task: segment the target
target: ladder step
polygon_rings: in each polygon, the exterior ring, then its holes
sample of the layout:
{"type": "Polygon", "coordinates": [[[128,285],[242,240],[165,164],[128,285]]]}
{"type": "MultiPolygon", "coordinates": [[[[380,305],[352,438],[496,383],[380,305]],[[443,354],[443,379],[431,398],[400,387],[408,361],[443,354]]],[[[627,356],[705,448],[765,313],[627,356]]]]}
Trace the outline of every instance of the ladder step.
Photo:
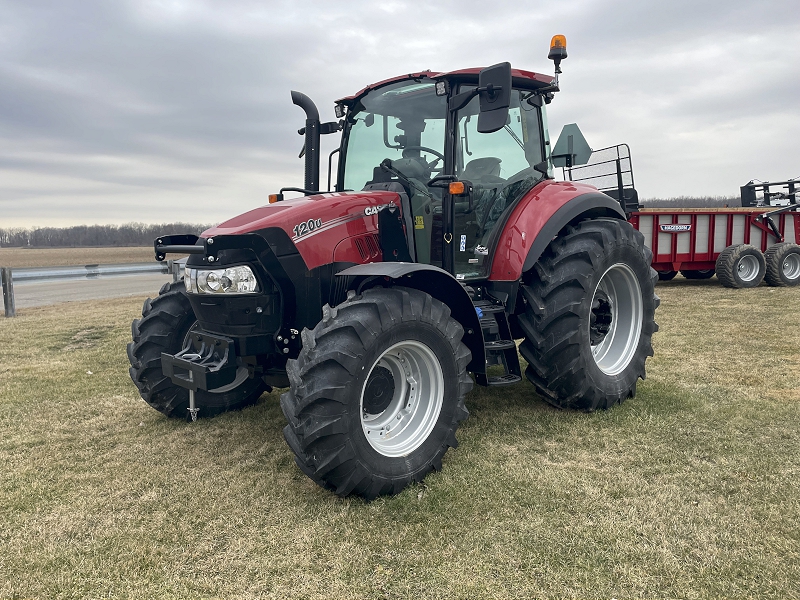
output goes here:
{"type": "Polygon", "coordinates": [[[503,374],[505,375],[493,376],[488,376],[488,386],[496,386],[511,385],[517,383],[521,380],[521,376],[516,375],[512,374],[503,374]]]}
{"type": "Polygon", "coordinates": [[[503,306],[484,301],[473,301],[473,304],[477,307],[475,308],[480,308],[483,313],[493,313],[502,312],[505,310],[503,306]]]}
{"type": "Polygon", "coordinates": [[[516,343],[511,340],[495,340],[485,342],[485,346],[486,350],[491,351],[499,351],[511,349],[516,347],[516,343]]]}

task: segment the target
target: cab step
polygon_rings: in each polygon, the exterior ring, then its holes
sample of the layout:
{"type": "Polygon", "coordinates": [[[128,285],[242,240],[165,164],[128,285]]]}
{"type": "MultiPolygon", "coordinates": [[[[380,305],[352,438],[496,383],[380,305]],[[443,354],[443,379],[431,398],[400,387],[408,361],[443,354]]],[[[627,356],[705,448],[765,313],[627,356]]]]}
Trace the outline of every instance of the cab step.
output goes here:
{"type": "Polygon", "coordinates": [[[521,371],[517,346],[511,335],[508,319],[504,305],[495,299],[472,300],[480,322],[486,353],[486,367],[493,365],[503,366],[505,374],[489,376],[485,373],[476,373],[476,382],[483,386],[494,386],[511,385],[521,381],[521,371]]]}
{"type": "Polygon", "coordinates": [[[487,379],[487,386],[499,386],[512,385],[517,383],[521,381],[521,376],[512,374],[506,374],[502,375],[490,376],[487,379]]]}

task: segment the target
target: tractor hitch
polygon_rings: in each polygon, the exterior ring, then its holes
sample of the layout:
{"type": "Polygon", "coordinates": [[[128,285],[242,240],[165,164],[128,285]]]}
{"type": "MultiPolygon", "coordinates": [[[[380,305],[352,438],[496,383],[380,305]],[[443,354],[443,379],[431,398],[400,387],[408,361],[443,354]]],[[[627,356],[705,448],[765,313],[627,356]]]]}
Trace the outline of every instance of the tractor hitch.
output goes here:
{"type": "Polygon", "coordinates": [[[162,372],[178,386],[188,389],[191,396],[197,390],[213,390],[232,383],[237,377],[237,364],[234,339],[199,331],[190,333],[187,346],[175,355],[161,353],[162,372]]]}

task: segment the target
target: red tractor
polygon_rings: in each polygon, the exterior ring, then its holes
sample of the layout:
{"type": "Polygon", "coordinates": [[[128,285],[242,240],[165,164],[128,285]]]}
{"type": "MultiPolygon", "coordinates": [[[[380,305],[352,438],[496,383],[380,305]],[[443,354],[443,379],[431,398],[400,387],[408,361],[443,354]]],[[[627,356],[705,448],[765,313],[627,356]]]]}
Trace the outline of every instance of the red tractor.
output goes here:
{"type": "Polygon", "coordinates": [[[287,420],[284,434],[300,469],[320,485],[342,496],[395,494],[440,466],[448,448],[457,446],[455,430],[468,415],[464,399],[475,383],[485,386],[512,385],[523,379],[517,345],[527,364],[525,374],[541,398],[559,407],[590,411],[611,406],[633,396],[653,347],[656,275],[642,235],[628,223],[618,201],[588,185],[554,181],[545,109],[558,89],[559,63],[567,55],[564,36],[555,36],[550,53],[557,77],[512,69],[508,63],[444,73],[424,71],[381,81],[335,103],[337,122],[321,123],[313,101],[294,91],[292,101],[305,110],[305,187],[283,189],[266,205],[236,217],[201,234],[163,236],[154,242],[158,261],[168,253],[189,253],[183,282],[164,286],[156,299],[145,301],[142,319],[134,321],[128,352],[131,376],[146,402],[169,417],[208,416],[250,405],[272,387],[289,387],[279,402],[287,420]],[[332,191],[319,192],[320,135],[342,131],[338,166],[332,191]],[[282,196],[287,190],[304,195],[290,200],[282,196]]]}

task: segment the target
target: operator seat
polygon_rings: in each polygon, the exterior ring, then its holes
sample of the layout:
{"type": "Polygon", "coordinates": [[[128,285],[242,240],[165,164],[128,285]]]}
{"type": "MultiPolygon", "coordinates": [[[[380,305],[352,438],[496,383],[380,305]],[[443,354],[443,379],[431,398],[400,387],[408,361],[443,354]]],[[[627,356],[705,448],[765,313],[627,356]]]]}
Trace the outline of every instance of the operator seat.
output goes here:
{"type": "Polygon", "coordinates": [[[472,183],[474,187],[473,197],[476,229],[475,233],[479,239],[484,238],[497,220],[489,218],[496,212],[492,210],[498,201],[505,181],[500,175],[502,159],[495,157],[483,157],[472,160],[465,166],[462,177],[472,183]]]}

